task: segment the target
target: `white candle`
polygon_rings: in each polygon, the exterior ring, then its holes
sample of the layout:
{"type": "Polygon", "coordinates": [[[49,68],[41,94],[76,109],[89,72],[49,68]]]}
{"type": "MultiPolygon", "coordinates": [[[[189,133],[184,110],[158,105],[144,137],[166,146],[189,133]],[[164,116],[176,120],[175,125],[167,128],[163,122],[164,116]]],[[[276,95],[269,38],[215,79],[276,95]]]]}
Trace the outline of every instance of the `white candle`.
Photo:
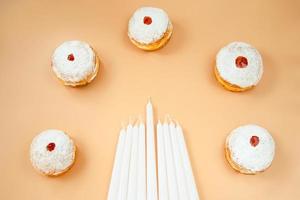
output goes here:
{"type": "Polygon", "coordinates": [[[153,115],[153,109],[150,99],[149,101],[146,108],[147,114],[147,125],[146,123],[147,131],[147,199],[150,200],[156,200],[158,199],[157,192],[157,188],[156,169],[156,165],[155,146],[154,130],[153,115]]]}
{"type": "Polygon", "coordinates": [[[116,200],[118,196],[119,186],[120,176],[122,161],[123,154],[125,145],[126,136],[126,132],[123,128],[120,133],[117,145],[117,147],[115,155],[114,163],[111,180],[108,195],[108,200],[116,200]]]}
{"type": "Polygon", "coordinates": [[[176,130],[178,136],[180,148],[180,150],[183,160],[183,164],[187,179],[188,190],[190,198],[190,199],[195,200],[199,200],[199,196],[198,193],[197,188],[193,174],[193,173],[189,157],[186,145],[184,138],[183,132],[181,127],[178,123],[177,125],[176,130]]]}
{"type": "Polygon", "coordinates": [[[188,192],[187,183],[186,177],[183,165],[183,160],[180,152],[180,148],[178,138],[175,125],[172,121],[170,124],[171,138],[173,150],[175,167],[177,180],[178,185],[179,199],[182,200],[190,200],[188,192]]]}
{"type": "Polygon", "coordinates": [[[168,200],[169,198],[168,192],[167,175],[166,162],[165,153],[164,134],[162,125],[160,121],[159,121],[157,125],[157,142],[158,168],[158,177],[159,195],[159,199],[162,200],[168,200]]]}
{"type": "Polygon", "coordinates": [[[146,145],[145,136],[145,125],[142,123],[140,123],[139,128],[139,134],[138,141],[139,139],[138,146],[138,170],[137,189],[137,200],[146,200],[146,150],[145,143],[146,145]]]}
{"type": "Polygon", "coordinates": [[[131,152],[130,163],[129,175],[128,188],[127,199],[130,200],[136,200],[137,196],[137,173],[138,167],[137,169],[138,159],[138,144],[139,130],[138,125],[135,125],[133,128],[133,135],[131,152]]]}
{"type": "Polygon", "coordinates": [[[132,124],[128,125],[126,132],[127,132],[127,134],[125,144],[124,153],[122,163],[122,168],[120,176],[120,183],[119,189],[118,200],[126,200],[128,188],[128,182],[129,170],[131,153],[132,137],[133,132],[132,131],[132,124]]]}
{"type": "Polygon", "coordinates": [[[169,195],[169,199],[172,200],[178,200],[178,189],[176,175],[174,163],[173,151],[171,141],[170,133],[169,129],[169,125],[165,122],[163,125],[163,131],[165,146],[166,159],[167,173],[168,187],[169,195]]]}

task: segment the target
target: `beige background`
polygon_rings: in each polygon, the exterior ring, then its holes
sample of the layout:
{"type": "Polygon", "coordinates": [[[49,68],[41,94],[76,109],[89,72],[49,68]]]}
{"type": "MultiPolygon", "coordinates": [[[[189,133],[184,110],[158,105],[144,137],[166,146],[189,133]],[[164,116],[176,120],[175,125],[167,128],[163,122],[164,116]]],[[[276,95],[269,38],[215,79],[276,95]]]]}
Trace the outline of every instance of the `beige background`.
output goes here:
{"type": "Polygon", "coordinates": [[[205,1],[192,0],[178,1],[115,1],[86,0],[78,1],[15,1],[2,0],[0,6],[0,98],[1,108],[0,123],[1,131],[0,156],[1,164],[0,199],[11,200],[59,200],[68,199],[79,200],[86,199],[93,200],[106,199],[117,139],[122,121],[126,122],[130,116],[144,115],[144,109],[148,96],[152,97],[157,116],[164,118],[165,114],[169,114],[179,120],[184,128],[201,200],[237,199],[248,200],[265,200],[300,199],[300,150],[299,146],[300,100],[299,90],[300,80],[300,2],[296,0],[285,0],[219,1],[215,0],[205,1]],[[256,123],[270,130],[277,143],[276,156],[271,168],[264,173],[256,176],[247,176],[236,173],[228,166],[223,153],[223,143],[228,133],[237,126],[247,123],[256,123]],[[243,93],[234,93],[224,90],[215,80],[212,73],[215,56],[219,48],[234,40],[245,41],[255,46],[263,55],[265,71],[262,81],[254,90],[243,93]],[[36,173],[30,164],[28,155],[30,142],[35,135],[47,128],[55,128],[65,130],[74,138],[79,149],[77,163],[67,174],[57,178],[47,178],[36,173]],[[101,57],[102,64],[100,73],[93,83],[83,88],[75,88],[64,87],[51,72],[50,57],[54,49],[62,42],[71,39],[77,39],[89,42],[101,57]],[[134,47],[127,38],[126,32],[128,19],[136,8],[145,5],[151,5],[165,9],[174,23],[174,34],[167,47],[155,52],[144,52],[134,47]]]}

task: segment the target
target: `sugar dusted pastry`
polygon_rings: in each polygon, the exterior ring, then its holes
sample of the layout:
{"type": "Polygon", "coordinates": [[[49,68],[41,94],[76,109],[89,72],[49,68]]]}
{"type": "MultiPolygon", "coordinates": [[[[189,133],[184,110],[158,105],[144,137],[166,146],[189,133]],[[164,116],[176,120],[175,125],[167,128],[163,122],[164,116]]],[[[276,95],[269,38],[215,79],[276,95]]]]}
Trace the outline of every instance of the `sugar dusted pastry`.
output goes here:
{"type": "Polygon", "coordinates": [[[66,85],[71,86],[78,86],[85,85],[89,83],[96,77],[99,67],[99,60],[97,56],[94,51],[89,44],[81,41],[74,40],[72,41],[67,41],[63,43],[58,47],[56,48],[52,57],[52,68],[57,77],[66,85]]]}
{"type": "Polygon", "coordinates": [[[173,27],[171,22],[166,12],[160,8],[148,7],[142,7],[137,9],[134,13],[129,21],[128,28],[128,35],[132,43],[141,49],[145,50],[149,50],[149,51],[158,49],[164,46],[168,42],[172,35],[173,27]]]}
{"type": "Polygon", "coordinates": [[[67,134],[62,131],[58,130],[50,129],[51,130],[46,130],[42,132],[34,138],[31,144],[30,151],[30,158],[31,162],[35,169],[37,169],[41,173],[45,175],[52,176],[56,176],[61,174],[69,170],[73,164],[75,160],[75,153],[76,149],[75,145],[73,141],[67,134]]]}
{"type": "Polygon", "coordinates": [[[241,42],[233,42],[222,48],[218,53],[216,59],[215,74],[218,81],[227,89],[231,91],[238,92],[244,91],[252,88],[258,84],[263,74],[263,67],[262,58],[259,52],[255,48],[248,44],[241,42]]]}
{"type": "Polygon", "coordinates": [[[245,125],[237,128],[232,131],[227,138],[225,147],[226,151],[226,157],[231,167],[241,173],[246,174],[256,174],[265,171],[271,164],[273,160],[275,153],[275,143],[272,137],[269,132],[265,129],[259,126],[255,125],[245,125]]]}

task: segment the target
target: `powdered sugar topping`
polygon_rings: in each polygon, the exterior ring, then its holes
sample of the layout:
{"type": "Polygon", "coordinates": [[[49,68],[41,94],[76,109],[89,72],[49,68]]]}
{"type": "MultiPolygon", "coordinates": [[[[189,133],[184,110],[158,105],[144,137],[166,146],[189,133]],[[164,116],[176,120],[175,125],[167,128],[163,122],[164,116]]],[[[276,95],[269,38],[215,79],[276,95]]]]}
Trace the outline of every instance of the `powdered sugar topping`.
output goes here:
{"type": "Polygon", "coordinates": [[[162,38],[167,30],[170,22],[169,23],[169,18],[167,14],[164,10],[158,8],[150,7],[142,7],[135,11],[129,22],[128,29],[128,33],[129,37],[140,43],[145,44],[150,44],[155,42],[162,38]],[[145,23],[144,19],[147,19],[147,23],[145,23]],[[149,23],[149,22],[151,18],[151,23],[149,23]]]}
{"type": "Polygon", "coordinates": [[[73,41],[68,41],[63,43],[58,47],[56,49],[52,57],[52,66],[55,73],[59,78],[65,81],[75,83],[79,82],[86,79],[90,75],[96,70],[95,57],[94,51],[92,49],[87,43],[80,41],[75,40],[73,41]]]}
{"type": "Polygon", "coordinates": [[[262,76],[263,72],[263,65],[261,56],[259,52],[255,48],[248,44],[241,42],[234,42],[224,47],[218,52],[216,60],[216,66],[219,73],[222,78],[226,81],[232,84],[242,87],[249,87],[257,84],[260,80],[262,76]],[[236,67],[236,58],[241,57],[241,56],[247,59],[247,67],[236,67]]]}
{"type": "Polygon", "coordinates": [[[42,132],[33,139],[30,150],[31,161],[34,167],[46,174],[53,175],[58,174],[62,172],[71,166],[74,160],[75,156],[75,146],[71,138],[66,134],[63,131],[51,129],[42,132]],[[50,144],[55,144],[55,148],[51,151],[46,147],[50,144]]]}
{"type": "Polygon", "coordinates": [[[254,172],[262,171],[269,167],[271,164],[275,154],[275,143],[272,137],[269,132],[265,129],[259,126],[255,125],[245,125],[239,127],[232,131],[228,137],[226,142],[229,149],[231,153],[231,159],[240,166],[254,172]],[[255,146],[251,145],[251,136],[255,136],[259,138],[259,143],[255,146]]]}

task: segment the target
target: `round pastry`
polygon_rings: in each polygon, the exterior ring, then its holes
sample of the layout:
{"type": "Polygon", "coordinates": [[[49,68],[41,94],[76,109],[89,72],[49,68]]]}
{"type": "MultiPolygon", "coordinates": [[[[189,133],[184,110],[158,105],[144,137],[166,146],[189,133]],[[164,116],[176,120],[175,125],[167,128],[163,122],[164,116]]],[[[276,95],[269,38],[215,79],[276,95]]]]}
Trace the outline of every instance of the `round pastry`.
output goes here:
{"type": "Polygon", "coordinates": [[[244,91],[252,88],[257,85],[261,78],[263,73],[263,67],[262,58],[259,52],[255,48],[248,44],[241,42],[233,42],[222,48],[218,53],[216,57],[216,65],[214,70],[217,80],[227,89],[231,91],[238,92],[244,91]]]}
{"type": "Polygon", "coordinates": [[[226,151],[226,157],[228,161],[232,168],[241,173],[246,174],[256,174],[265,171],[271,164],[273,160],[275,153],[275,143],[272,137],[269,132],[265,129],[259,126],[255,125],[245,125],[237,128],[231,132],[227,138],[225,147],[226,151]]]}
{"type": "Polygon", "coordinates": [[[164,46],[168,42],[172,35],[173,27],[171,22],[167,14],[164,10],[158,8],[150,7],[141,7],[135,11],[133,15],[129,21],[128,28],[128,35],[132,43],[141,49],[150,51],[158,49],[164,46]]]}
{"type": "Polygon", "coordinates": [[[56,48],[52,57],[52,68],[57,77],[66,85],[75,87],[76,86],[86,85],[92,81],[96,77],[99,67],[99,60],[97,56],[89,44],[81,41],[74,40],[72,41],[67,41],[63,43],[58,47],[56,48]]]}
{"type": "Polygon", "coordinates": [[[57,176],[69,170],[72,166],[75,160],[75,154],[76,148],[72,139],[65,133],[63,131],[50,129],[51,130],[46,130],[41,133],[34,138],[31,144],[30,151],[30,158],[31,162],[35,169],[36,169],[41,173],[45,175],[52,176],[57,176]]]}

